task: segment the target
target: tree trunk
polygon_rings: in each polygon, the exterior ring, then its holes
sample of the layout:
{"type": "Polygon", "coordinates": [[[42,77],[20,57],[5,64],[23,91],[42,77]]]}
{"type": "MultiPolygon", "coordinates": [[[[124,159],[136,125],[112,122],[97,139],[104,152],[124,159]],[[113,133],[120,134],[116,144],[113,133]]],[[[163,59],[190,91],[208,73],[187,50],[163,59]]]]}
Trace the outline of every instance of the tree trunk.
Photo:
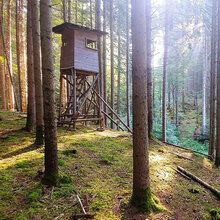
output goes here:
{"type": "Polygon", "coordinates": [[[17,59],[17,68],[18,80],[19,96],[19,106],[20,106],[19,108],[20,112],[23,112],[22,99],[22,95],[21,78],[21,66],[20,53],[21,55],[20,46],[20,27],[19,22],[20,6],[20,1],[16,0],[16,43],[17,59]]]}
{"type": "MultiPolygon", "coordinates": [[[[103,38],[103,91],[104,99],[107,103],[107,76],[106,63],[107,65],[106,60],[106,35],[104,35],[103,38]]],[[[103,31],[106,32],[106,0],[103,0],[103,31]]],[[[108,123],[107,122],[107,117],[105,117],[105,125],[106,127],[108,123]]],[[[105,104],[104,107],[104,112],[107,113],[107,109],[105,104]]]]}
{"type": "Polygon", "coordinates": [[[78,21],[78,0],[75,0],[75,22],[77,25],[78,21]]]}
{"type": "Polygon", "coordinates": [[[179,125],[179,111],[178,98],[178,94],[179,96],[178,91],[178,82],[179,84],[178,79],[178,75],[177,78],[175,88],[175,99],[176,113],[176,124],[177,128],[179,125]]]}
{"type": "Polygon", "coordinates": [[[27,112],[27,91],[26,86],[27,88],[26,81],[26,75],[25,54],[25,47],[24,24],[24,0],[21,0],[20,3],[21,3],[20,8],[19,20],[20,26],[20,51],[21,71],[21,80],[22,98],[22,108],[24,112],[27,112]]]}
{"type": "Polygon", "coordinates": [[[68,0],[68,22],[71,23],[71,4],[72,0],[68,0]]]}
{"type": "Polygon", "coordinates": [[[210,131],[209,150],[209,155],[210,155],[212,159],[214,159],[214,155],[215,137],[215,88],[216,68],[216,24],[217,6],[217,2],[218,1],[214,0],[212,2],[212,29],[211,48],[211,71],[210,76],[211,74],[210,87],[210,131]]]}
{"type": "Polygon", "coordinates": [[[148,95],[148,133],[150,139],[153,135],[153,118],[152,111],[153,113],[152,106],[152,77],[151,54],[151,46],[152,42],[151,37],[151,0],[147,0],[146,3],[147,28],[147,38],[146,43],[147,41],[147,48],[146,46],[147,52],[147,75],[148,95]]]}
{"type": "Polygon", "coordinates": [[[63,21],[66,22],[67,21],[66,17],[67,18],[66,10],[67,12],[66,5],[66,0],[63,0],[63,21]]]}
{"type": "Polygon", "coordinates": [[[131,201],[133,205],[139,209],[139,211],[149,212],[151,208],[151,204],[150,203],[151,199],[149,169],[149,159],[148,128],[148,117],[147,86],[147,72],[146,65],[147,61],[146,46],[146,27],[145,0],[139,0],[138,3],[134,0],[131,1],[132,6],[132,60],[133,100],[133,193],[131,201]]]}
{"type": "Polygon", "coordinates": [[[7,13],[8,16],[7,21],[7,43],[6,47],[8,62],[8,67],[11,69],[8,69],[8,94],[9,108],[10,110],[14,109],[13,95],[12,90],[12,84],[10,78],[10,74],[12,74],[12,56],[11,39],[11,0],[8,0],[8,4],[7,13]]]}
{"type": "Polygon", "coordinates": [[[220,165],[220,1],[218,1],[218,52],[217,69],[217,105],[216,122],[216,156],[215,163],[218,168],[220,165]]]}
{"type": "Polygon", "coordinates": [[[206,116],[207,118],[206,111],[206,89],[207,73],[207,39],[205,31],[206,31],[204,27],[204,29],[203,44],[204,49],[203,58],[203,84],[202,89],[203,87],[203,92],[202,109],[203,109],[202,112],[202,128],[203,136],[206,132],[206,123],[207,119],[206,116]]]}
{"type": "Polygon", "coordinates": [[[170,93],[171,88],[170,84],[171,84],[168,80],[168,107],[167,107],[170,112],[171,108],[171,91],[170,93]]]}
{"type": "Polygon", "coordinates": [[[43,180],[46,184],[56,186],[58,183],[58,167],[57,144],[57,135],[56,118],[55,99],[54,77],[53,55],[52,36],[52,32],[51,9],[51,0],[40,0],[40,13],[41,39],[42,61],[43,88],[44,102],[44,119],[45,149],[45,172],[43,180]]]}
{"type": "MultiPolygon", "coordinates": [[[[117,89],[117,114],[120,115],[120,95],[121,83],[120,85],[121,77],[121,38],[120,27],[121,29],[120,22],[121,22],[120,19],[120,12],[118,15],[118,74],[117,89]]],[[[120,125],[119,121],[117,122],[118,126],[117,128],[119,131],[119,125],[120,125]]]]}
{"type": "Polygon", "coordinates": [[[90,27],[92,30],[93,26],[93,17],[92,4],[92,0],[90,0],[90,27]]]}
{"type": "Polygon", "coordinates": [[[129,62],[129,0],[126,0],[126,98],[127,118],[127,126],[130,127],[130,85],[129,62]]]}
{"type": "Polygon", "coordinates": [[[27,76],[28,84],[28,100],[27,113],[26,130],[30,132],[31,132],[34,130],[36,121],[35,102],[35,92],[34,75],[33,56],[33,48],[32,29],[32,19],[31,4],[31,0],[28,0],[27,5],[27,68],[28,72],[27,76]]]}
{"type": "MultiPolygon", "coordinates": [[[[114,83],[114,39],[113,22],[113,0],[110,0],[110,42],[111,64],[111,107],[114,111],[115,100],[114,83]]],[[[111,128],[114,129],[115,127],[114,123],[111,120],[111,128]]],[[[114,119],[114,115],[115,114],[111,113],[111,118],[114,119]]]]}
{"type": "MultiPolygon", "coordinates": [[[[7,109],[6,101],[5,84],[5,78],[4,63],[4,53],[3,40],[1,34],[0,36],[0,57],[2,57],[3,59],[0,60],[0,78],[1,90],[1,94],[2,108],[3,110],[7,109]]],[[[4,22],[3,16],[4,6],[4,0],[1,1],[1,5],[0,9],[1,13],[0,17],[1,23],[2,25],[4,22]]]]}
{"type": "Polygon", "coordinates": [[[39,19],[39,13],[38,15],[39,4],[38,0],[32,0],[32,23],[33,43],[33,49],[34,69],[34,73],[35,89],[35,93],[36,113],[36,138],[35,142],[38,146],[43,144],[43,98],[42,89],[41,70],[40,49],[40,40],[39,19]]]}
{"type": "Polygon", "coordinates": [[[166,122],[167,118],[166,107],[166,100],[167,82],[167,65],[168,47],[168,37],[169,19],[168,20],[169,12],[169,7],[168,0],[166,0],[166,4],[165,8],[166,12],[165,17],[165,27],[164,44],[164,55],[163,72],[163,96],[162,113],[162,141],[166,141],[166,122]]]}

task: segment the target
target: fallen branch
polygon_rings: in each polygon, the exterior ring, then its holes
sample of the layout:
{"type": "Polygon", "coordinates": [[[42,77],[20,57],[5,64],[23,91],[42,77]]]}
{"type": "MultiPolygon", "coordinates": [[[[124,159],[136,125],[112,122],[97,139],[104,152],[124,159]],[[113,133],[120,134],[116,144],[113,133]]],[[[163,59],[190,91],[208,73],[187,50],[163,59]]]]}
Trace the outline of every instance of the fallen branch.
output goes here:
{"type": "Polygon", "coordinates": [[[179,158],[188,159],[186,160],[194,161],[194,160],[188,157],[186,157],[182,155],[169,151],[167,152],[174,155],[175,155],[179,158]]]}
{"type": "Polygon", "coordinates": [[[216,197],[220,199],[220,191],[216,189],[207,183],[202,180],[191,173],[187,171],[183,168],[179,166],[177,168],[180,172],[184,173],[184,174],[192,179],[197,182],[204,186],[206,188],[210,190],[216,197]]]}
{"type": "Polygon", "coordinates": [[[84,214],[87,214],[85,210],[81,200],[79,196],[75,190],[73,190],[76,195],[77,198],[79,202],[81,207],[84,214]]]}
{"type": "Polygon", "coordinates": [[[197,151],[187,148],[177,145],[171,144],[167,142],[163,142],[164,144],[172,146],[178,148],[190,151],[195,153],[200,154],[209,158],[211,158],[211,156],[198,151],[197,151]]]}
{"type": "Polygon", "coordinates": [[[186,178],[190,180],[192,179],[190,178],[183,173],[173,167],[170,167],[177,172],[177,173],[186,178]]]}

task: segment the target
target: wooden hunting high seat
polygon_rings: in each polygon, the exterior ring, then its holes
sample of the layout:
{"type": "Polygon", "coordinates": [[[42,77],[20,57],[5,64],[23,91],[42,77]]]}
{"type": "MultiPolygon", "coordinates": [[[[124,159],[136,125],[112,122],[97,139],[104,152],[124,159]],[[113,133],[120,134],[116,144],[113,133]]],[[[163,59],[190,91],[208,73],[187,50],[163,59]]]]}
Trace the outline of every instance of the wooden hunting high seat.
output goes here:
{"type": "Polygon", "coordinates": [[[53,28],[53,32],[62,35],[62,42],[60,66],[60,96],[58,125],[67,125],[76,129],[76,122],[99,121],[101,128],[104,125],[101,106],[99,98],[100,94],[100,82],[99,57],[97,45],[98,37],[108,33],[69,23],[64,23],[53,28]]]}

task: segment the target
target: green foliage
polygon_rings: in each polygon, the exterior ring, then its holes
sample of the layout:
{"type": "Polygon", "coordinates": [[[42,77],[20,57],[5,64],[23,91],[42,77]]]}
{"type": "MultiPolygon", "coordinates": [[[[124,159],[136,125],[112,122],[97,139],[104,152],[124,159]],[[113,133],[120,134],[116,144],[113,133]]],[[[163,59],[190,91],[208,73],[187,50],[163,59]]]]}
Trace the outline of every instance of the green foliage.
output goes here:
{"type": "MultiPolygon", "coordinates": [[[[178,136],[179,132],[177,127],[173,124],[168,121],[167,124],[167,142],[174,144],[178,144],[179,140],[178,141],[178,136]]],[[[153,130],[154,136],[160,140],[162,139],[162,120],[155,120],[153,126],[153,130]]]]}
{"type": "Polygon", "coordinates": [[[71,177],[66,174],[63,174],[61,178],[61,183],[63,183],[67,184],[72,182],[72,181],[71,177]]]}
{"type": "Polygon", "coordinates": [[[28,202],[33,202],[37,201],[39,196],[38,192],[34,192],[30,193],[27,197],[28,202]]]}
{"type": "Polygon", "coordinates": [[[212,217],[212,220],[220,220],[220,210],[212,208],[212,209],[209,210],[212,217]]]}
{"type": "Polygon", "coordinates": [[[59,161],[58,159],[58,165],[61,166],[66,166],[66,162],[65,161],[60,159],[59,161]]]}

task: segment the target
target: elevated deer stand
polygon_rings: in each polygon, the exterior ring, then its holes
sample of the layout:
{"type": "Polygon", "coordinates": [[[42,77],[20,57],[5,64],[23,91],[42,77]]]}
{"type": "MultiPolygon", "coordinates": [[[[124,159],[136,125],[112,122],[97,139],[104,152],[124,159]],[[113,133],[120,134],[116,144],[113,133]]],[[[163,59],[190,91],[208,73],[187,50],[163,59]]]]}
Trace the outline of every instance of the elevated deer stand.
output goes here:
{"type": "Polygon", "coordinates": [[[100,95],[100,77],[98,53],[97,44],[98,36],[102,35],[106,33],[97,30],[84,27],[69,23],[64,23],[53,28],[54,33],[62,34],[61,62],[60,63],[60,89],[59,112],[58,125],[67,125],[75,130],[76,128],[76,123],[92,121],[99,122],[100,126],[100,129],[103,129],[103,120],[104,118],[102,114],[101,103],[97,95],[100,95]]]}
{"type": "Polygon", "coordinates": [[[132,133],[132,131],[121,119],[115,112],[105,101],[101,96],[100,91],[100,84],[99,55],[97,45],[98,37],[108,33],[69,23],[64,23],[53,28],[53,32],[57,33],[62,35],[61,62],[60,60],[60,90],[59,111],[58,126],[67,125],[75,130],[76,128],[76,123],[81,122],[87,123],[88,121],[99,122],[101,131],[103,129],[104,123],[104,119],[103,115],[114,123],[122,130],[124,129],[119,126],[118,122],[113,120],[107,113],[102,110],[102,105],[105,105],[125,127],[132,133]]]}

